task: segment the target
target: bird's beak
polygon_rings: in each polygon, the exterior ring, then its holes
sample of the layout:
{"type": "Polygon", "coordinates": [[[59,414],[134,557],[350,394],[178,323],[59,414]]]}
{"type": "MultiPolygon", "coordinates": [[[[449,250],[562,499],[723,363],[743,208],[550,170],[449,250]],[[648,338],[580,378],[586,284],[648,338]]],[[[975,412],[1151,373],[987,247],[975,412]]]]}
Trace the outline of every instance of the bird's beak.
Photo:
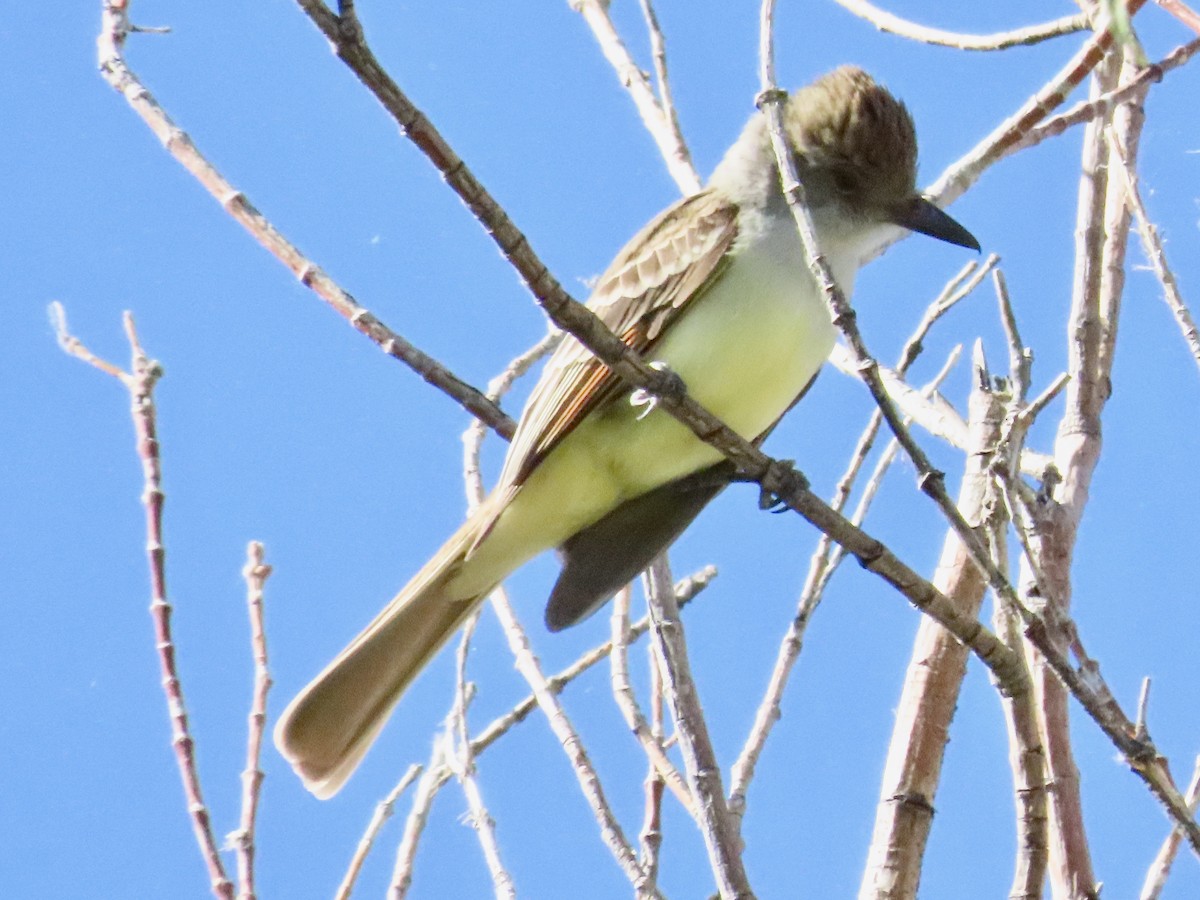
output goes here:
{"type": "Polygon", "coordinates": [[[906,201],[896,209],[891,220],[893,223],[938,239],[979,252],[981,248],[975,237],[953,218],[923,197],[917,196],[906,201]]]}

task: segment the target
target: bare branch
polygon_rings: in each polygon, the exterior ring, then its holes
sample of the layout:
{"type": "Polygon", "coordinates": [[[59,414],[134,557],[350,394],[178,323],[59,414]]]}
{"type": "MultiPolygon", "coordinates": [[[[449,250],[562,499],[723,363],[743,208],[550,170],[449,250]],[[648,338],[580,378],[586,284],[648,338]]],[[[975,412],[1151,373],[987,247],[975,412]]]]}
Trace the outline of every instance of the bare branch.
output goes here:
{"type": "Polygon", "coordinates": [[[239,900],[254,900],[256,895],[254,873],[256,816],[264,774],[260,766],[261,748],[266,722],[266,698],[272,683],[268,667],[263,598],[265,583],[273,568],[265,563],[264,548],[260,542],[251,541],[247,549],[247,562],[242,572],[247,584],[247,599],[251,628],[251,643],[254,662],[254,684],[248,728],[247,756],[242,778],[243,791],[239,829],[226,840],[236,848],[238,862],[239,900]]]}
{"type": "Polygon", "coordinates": [[[608,14],[608,3],[603,0],[568,0],[570,6],[583,17],[600,46],[602,52],[633,100],[647,130],[656,144],[672,177],[685,195],[696,193],[701,187],[701,180],[696,172],[671,105],[665,65],[665,52],[662,34],[651,7],[643,0],[643,6],[650,30],[664,103],[660,104],[645,73],[634,61],[608,14]]]}
{"type": "MultiPolygon", "coordinates": [[[[662,840],[662,800],[665,782],[655,766],[650,764],[645,783],[646,797],[644,807],[643,825],[640,835],[640,859],[650,884],[656,884],[662,840]]],[[[664,739],[663,690],[661,671],[652,643],[647,646],[650,676],[651,736],[661,745],[664,739]]]]}
{"type": "MultiPolygon", "coordinates": [[[[636,890],[645,890],[647,886],[645,873],[608,802],[599,777],[578,734],[543,673],[525,632],[514,613],[503,588],[498,588],[491,594],[491,604],[500,622],[516,661],[516,667],[529,684],[540,708],[568,758],[584,795],[600,828],[604,842],[636,890]]],[[[650,896],[659,896],[655,890],[650,896]]]]}
{"type": "MultiPolygon", "coordinates": [[[[966,648],[932,620],[923,617],[914,644],[895,718],[868,858],[858,898],[915,898],[925,846],[933,816],[935,797],[950,726],[968,659],[966,648]]],[[[970,442],[958,503],[963,516],[978,526],[985,520],[984,502],[988,491],[988,455],[999,434],[1002,406],[978,375],[970,402],[970,442]]],[[[954,529],[946,535],[933,583],[956,604],[963,616],[977,617],[987,584],[954,529]]]]}
{"type": "Polygon", "coordinates": [[[1165,74],[1189,61],[1200,48],[1200,38],[1178,47],[1160,61],[1142,69],[1131,79],[1123,82],[1114,89],[1095,98],[1081,101],[1070,109],[1034,127],[1015,145],[1014,150],[1022,150],[1040,143],[1044,140],[1061,134],[1071,127],[1089,122],[1093,119],[1109,115],[1117,106],[1139,95],[1149,84],[1161,81],[1165,74]]]}
{"type": "MultiPolygon", "coordinates": [[[[1112,166],[1124,183],[1127,204],[1136,219],[1143,250],[1163,289],[1163,297],[1176,320],[1184,339],[1196,362],[1200,366],[1200,333],[1189,307],[1183,297],[1174,274],[1167,262],[1163,243],[1157,229],[1149,217],[1141,197],[1137,177],[1123,149],[1115,140],[1110,140],[1110,147],[1119,165],[1112,166]]],[[[1195,42],[1200,49],[1200,39],[1195,42]]]]}
{"type": "MultiPolygon", "coordinates": [[[[1025,135],[1065,101],[1066,97],[1081,83],[1106,55],[1114,40],[1110,32],[1106,30],[1093,35],[1067,63],[1011,116],[999,125],[970,151],[944,171],[926,191],[927,196],[944,206],[963,194],[988,167],[1018,149],[1025,135]]],[[[1127,10],[1132,17],[1147,0],[1129,0],[1127,10]]]]}
{"type": "Polygon", "coordinates": [[[989,35],[975,35],[950,32],[913,23],[878,8],[864,0],[834,0],[845,9],[874,25],[879,30],[921,42],[972,51],[992,51],[1039,43],[1053,38],[1086,30],[1089,26],[1089,17],[1083,13],[1065,17],[1046,23],[989,35]]]}
{"type": "Polygon", "coordinates": [[[424,770],[420,764],[413,764],[387,796],[377,806],[357,846],[346,873],[334,896],[335,900],[349,900],[356,880],[364,862],[385,822],[394,814],[395,804],[401,793],[409,787],[424,770]]]}
{"type": "MultiPolygon", "coordinates": [[[[796,613],[781,642],[767,688],[756,712],[752,728],[732,769],[729,801],[731,810],[739,819],[745,815],[748,789],[759,758],[775,722],[781,717],[782,698],[792,670],[802,649],[806,630],[830,580],[845,556],[844,547],[836,546],[828,534],[823,533],[811,561],[796,613]]],[[[922,352],[922,343],[929,330],[945,311],[977,285],[986,269],[971,274],[976,263],[971,263],[954,278],[930,306],[900,354],[899,371],[906,371],[922,352]]],[[[837,485],[831,507],[841,513],[883,420],[877,408],[859,439],[846,471],[837,485]]],[[[851,519],[856,526],[862,523],[885,473],[899,448],[893,440],[878,461],[851,519]]],[[[921,393],[934,393],[958,358],[957,348],[950,355],[942,369],[921,393]]]]}
{"type": "MultiPolygon", "coordinates": [[[[1165,840],[1149,869],[1140,896],[1140,900],[1159,900],[1181,841],[1184,836],[1182,829],[1176,826],[1165,840]]],[[[1191,812],[1195,814],[1200,798],[1200,757],[1197,757],[1185,798],[1191,812]]]]}
{"type": "Polygon", "coordinates": [[[645,573],[644,582],[652,623],[652,635],[663,678],[664,694],[671,710],[700,824],[712,871],[722,900],[749,900],[754,897],[742,861],[742,844],[737,825],[726,804],[720,769],[709,735],[696,685],[691,675],[684,634],[665,556],[659,556],[645,573]]]}
{"type": "Polygon", "coordinates": [[[468,652],[481,609],[477,609],[468,618],[462,630],[456,654],[456,675],[455,700],[446,724],[447,755],[446,762],[462,787],[469,808],[469,821],[477,836],[493,883],[494,897],[515,900],[516,892],[513,880],[502,861],[495,832],[495,822],[485,804],[476,774],[474,757],[468,733],[467,712],[474,687],[466,678],[468,652]]]}
{"type": "MultiPolygon", "coordinates": [[[[427,823],[433,802],[439,790],[453,776],[446,761],[447,742],[444,735],[439,735],[434,744],[429,761],[418,781],[402,838],[398,847],[388,897],[392,900],[403,900],[411,886],[418,845],[427,823]]],[[[410,768],[393,794],[397,796],[409,780],[409,775],[419,768],[415,766],[410,768]]],[[[343,882],[343,886],[353,882],[352,873],[357,874],[352,860],[351,868],[343,882]]],[[[370,849],[369,842],[363,852],[370,849]]]]}
{"type": "Polygon", "coordinates": [[[613,598],[610,625],[612,651],[610,655],[612,692],[626,723],[643,748],[650,764],[693,818],[698,815],[694,800],[683,777],[667,755],[638,704],[633,689],[628,666],[630,588],[626,586],[613,598]]]}
{"type": "Polygon", "coordinates": [[[130,370],[126,372],[92,354],[81,341],[69,333],[65,312],[59,303],[50,307],[59,344],[67,352],[103,372],[120,380],[129,393],[137,450],[143,473],[142,501],[145,513],[146,549],[151,591],[150,611],[155,633],[155,643],[172,730],[172,742],[195,837],[208,871],[212,893],[223,900],[233,900],[234,888],[227,876],[213,832],[209,812],[204,801],[196,762],[195,743],[190,731],[184,695],[175,660],[175,645],[171,627],[171,607],[167,594],[162,519],[164,499],[155,407],[153,390],[162,372],[160,364],[147,356],[140,343],[131,313],[124,313],[124,326],[132,354],[130,370]]]}
{"type": "Polygon", "coordinates": [[[1200,15],[1180,0],[1156,0],[1158,5],[1169,12],[1185,25],[1200,34],[1200,15]]]}
{"type": "Polygon", "coordinates": [[[133,29],[128,20],[128,0],[104,0],[98,51],[100,71],[108,83],[121,95],[163,144],[168,153],[177,160],[226,211],[301,281],[357,330],[378,345],[386,354],[412,368],[418,375],[505,436],[511,436],[515,423],[477,390],[384,324],[307,257],[267,220],[201,153],[188,134],[176,125],[126,63],[123,54],[124,42],[133,29]]]}

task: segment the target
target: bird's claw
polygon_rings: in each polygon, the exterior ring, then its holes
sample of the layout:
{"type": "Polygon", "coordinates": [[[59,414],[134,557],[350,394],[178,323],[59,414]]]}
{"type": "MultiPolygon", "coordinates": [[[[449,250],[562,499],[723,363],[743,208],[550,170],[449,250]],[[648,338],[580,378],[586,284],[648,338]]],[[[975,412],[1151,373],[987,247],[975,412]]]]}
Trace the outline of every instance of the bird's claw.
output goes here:
{"type": "MultiPolygon", "coordinates": [[[[659,402],[659,396],[643,388],[637,388],[630,395],[630,405],[641,408],[636,418],[639,421],[643,419],[657,407],[659,402]]],[[[686,387],[678,374],[673,372],[664,361],[651,361],[649,367],[665,374],[671,381],[667,392],[677,396],[682,396],[686,391],[686,387]]]]}
{"type": "MultiPolygon", "coordinates": [[[[790,507],[787,501],[778,494],[761,486],[758,504],[761,510],[777,514],[788,511],[790,507]]],[[[782,466],[795,476],[799,476],[799,472],[795,468],[795,460],[777,460],[777,465],[782,466]]]]}

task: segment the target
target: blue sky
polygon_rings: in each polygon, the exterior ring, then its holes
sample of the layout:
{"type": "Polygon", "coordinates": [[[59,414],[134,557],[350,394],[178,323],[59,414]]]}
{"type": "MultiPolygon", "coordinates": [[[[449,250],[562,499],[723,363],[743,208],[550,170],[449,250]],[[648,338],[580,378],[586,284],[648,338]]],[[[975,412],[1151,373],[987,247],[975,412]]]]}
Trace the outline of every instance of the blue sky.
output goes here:
{"type": "MultiPolygon", "coordinates": [[[[0,28],[11,71],[0,87],[7,137],[0,145],[8,212],[1,225],[8,316],[0,340],[0,483],[7,513],[0,521],[0,748],[7,776],[0,780],[0,868],[12,897],[203,897],[207,892],[174,767],[150,630],[139,477],[123,389],[58,351],[44,310],[57,299],[95,352],[127,365],[120,312],[133,310],[146,346],[167,371],[157,393],[167,499],[168,576],[179,655],[208,800],[221,835],[235,827],[251,673],[240,572],[247,540],[262,539],[275,572],[266,592],[275,713],[374,613],[460,522],[462,411],[347,327],[220,211],[94,71],[98,4],[31,5],[0,28]]],[[[288,236],[384,321],[479,386],[543,333],[541,315],[485,235],[290,2],[174,4],[141,0],[134,20],[174,31],[131,39],[128,61],[201,149],[288,236]]],[[[587,29],[566,4],[362,3],[360,13],[381,59],[509,212],[565,286],[577,294],[641,224],[678,193],[587,29]]],[[[1076,559],[1076,610],[1085,641],[1128,710],[1144,675],[1154,676],[1150,730],[1183,782],[1200,747],[1194,643],[1200,377],[1134,248],[1104,448],[1076,559]]],[[[918,614],[853,565],[838,576],[815,622],[749,800],[746,865],[760,897],[851,897],[865,859],[887,735],[918,614]]],[[[723,765],[731,763],[747,731],[818,535],[797,517],[760,514],[750,488],[729,490],[685,537],[672,558],[677,576],[714,562],[722,575],[686,618],[694,668],[723,765]]],[[[1075,52],[1080,36],[1001,54],[965,54],[884,36],[830,4],[781,4],[777,39],[780,82],[797,86],[844,61],[864,65],[909,103],[921,135],[923,183],[972,146],[1075,52]]],[[[1064,367],[1079,134],[1075,131],[993,169],[952,210],[1003,263],[1041,389],[1064,367]]],[[[410,762],[423,760],[450,701],[453,663],[445,653],[414,688],[358,775],[333,802],[313,801],[269,747],[258,844],[261,897],[330,896],[373,806],[410,762]]],[[[499,824],[500,846],[522,896],[623,897],[626,882],[602,845],[553,736],[536,715],[480,760],[482,790],[499,824]]],[[[1008,886],[1014,837],[1003,725],[994,691],[974,665],[959,706],[930,844],[922,897],[1002,896],[1008,886]]],[[[698,167],[709,172],[750,111],[756,86],[757,4],[662,5],[677,103],[698,167]]],[[[1197,197],[1200,141],[1194,111],[1200,75],[1192,66],[1152,91],[1142,152],[1144,190],[1186,294],[1200,281],[1197,197]]],[[[1096,729],[1080,715],[1075,732],[1095,865],[1108,896],[1132,896],[1166,829],[1164,815],[1096,729]]],[[[890,361],[931,297],[968,258],[961,250],[914,238],[863,272],[855,298],[869,346],[890,361]]],[[[831,371],[767,445],[774,455],[796,459],[821,494],[829,494],[870,407],[864,388],[831,371]]],[[[616,711],[602,666],[564,695],[628,832],[640,826],[642,762],[616,711]]],[[[487,897],[491,884],[453,786],[435,804],[411,897],[487,897]]],[[[930,573],[945,529],[904,463],[890,473],[868,527],[915,567],[930,573]]],[[[548,557],[525,567],[511,587],[547,671],[608,637],[605,617],[552,637],[539,624],[554,565],[548,557]]],[[[492,614],[485,611],[472,660],[477,728],[526,694],[492,614]]],[[[1074,11],[1072,4],[1011,3],[1002,9],[908,1],[888,8],[928,24],[984,32],[1074,11]]],[[[940,325],[913,380],[930,377],[953,345],[981,336],[997,368],[1005,356],[990,292],[980,292],[940,325]]],[[[662,882],[668,896],[694,897],[709,889],[699,837],[668,799],[662,882]]],[[[1136,20],[1152,59],[1188,39],[1183,29],[1154,7],[1136,20]]],[[[390,872],[400,824],[393,821],[362,878],[363,896],[378,895],[390,872]]],[[[1200,872],[1185,851],[1165,897],[1197,896],[1200,872]]],[[[635,3],[613,9],[642,62],[648,62],[635,3]]],[[[955,485],[958,453],[918,434],[955,485]]],[[[944,390],[961,407],[969,380],[960,366],[944,390]]],[[[1047,451],[1053,428],[1043,424],[1031,444],[1047,451]]]]}

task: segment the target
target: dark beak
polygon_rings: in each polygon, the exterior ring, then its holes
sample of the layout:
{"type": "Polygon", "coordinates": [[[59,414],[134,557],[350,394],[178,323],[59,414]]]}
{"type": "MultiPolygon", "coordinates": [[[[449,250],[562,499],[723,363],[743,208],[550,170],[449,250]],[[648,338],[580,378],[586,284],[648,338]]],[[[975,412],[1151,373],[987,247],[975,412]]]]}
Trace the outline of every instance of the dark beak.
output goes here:
{"type": "Polygon", "coordinates": [[[979,252],[981,248],[975,237],[954,219],[923,197],[918,196],[904,202],[896,211],[891,221],[895,224],[949,243],[968,248],[979,252]]]}

